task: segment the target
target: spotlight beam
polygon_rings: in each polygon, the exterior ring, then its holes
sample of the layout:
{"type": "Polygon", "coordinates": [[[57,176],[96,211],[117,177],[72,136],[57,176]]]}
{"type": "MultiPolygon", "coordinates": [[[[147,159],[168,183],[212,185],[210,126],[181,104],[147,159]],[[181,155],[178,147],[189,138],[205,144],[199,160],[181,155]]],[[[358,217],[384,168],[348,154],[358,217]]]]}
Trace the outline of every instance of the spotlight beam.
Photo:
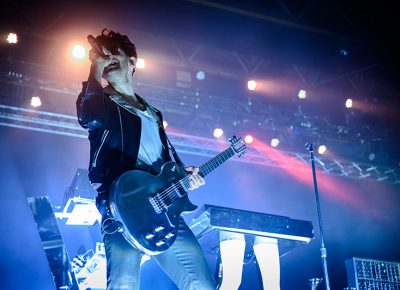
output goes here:
{"type": "MultiPolygon", "coordinates": [[[[82,138],[87,138],[87,132],[80,127],[75,116],[35,110],[3,105],[0,104],[0,125],[4,126],[24,129],[82,138]]],[[[383,166],[376,166],[371,171],[371,165],[367,164],[333,158],[329,158],[322,155],[319,158],[321,162],[321,173],[325,175],[329,175],[348,178],[380,181],[391,184],[400,184],[400,170],[397,168],[391,168],[383,166]]],[[[266,146],[255,143],[248,146],[246,153],[242,158],[232,158],[233,161],[243,162],[251,164],[256,164],[264,166],[284,168],[302,176],[308,162],[308,154],[302,153],[277,150],[268,145],[266,146]]],[[[178,152],[199,156],[212,157],[221,152],[217,150],[227,144],[220,139],[199,137],[188,134],[169,132],[169,137],[174,144],[178,152]]]]}

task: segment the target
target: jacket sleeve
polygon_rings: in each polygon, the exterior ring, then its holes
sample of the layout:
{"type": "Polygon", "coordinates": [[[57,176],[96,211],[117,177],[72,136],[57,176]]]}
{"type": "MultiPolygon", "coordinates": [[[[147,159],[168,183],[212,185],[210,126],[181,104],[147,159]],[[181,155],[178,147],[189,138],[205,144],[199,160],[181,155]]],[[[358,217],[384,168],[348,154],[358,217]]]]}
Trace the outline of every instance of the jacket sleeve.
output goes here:
{"type": "Polygon", "coordinates": [[[76,102],[78,122],[84,128],[90,131],[98,128],[102,126],[104,121],[104,113],[105,109],[104,96],[103,88],[97,81],[89,81],[81,83],[83,84],[82,92],[80,93],[76,102]]]}

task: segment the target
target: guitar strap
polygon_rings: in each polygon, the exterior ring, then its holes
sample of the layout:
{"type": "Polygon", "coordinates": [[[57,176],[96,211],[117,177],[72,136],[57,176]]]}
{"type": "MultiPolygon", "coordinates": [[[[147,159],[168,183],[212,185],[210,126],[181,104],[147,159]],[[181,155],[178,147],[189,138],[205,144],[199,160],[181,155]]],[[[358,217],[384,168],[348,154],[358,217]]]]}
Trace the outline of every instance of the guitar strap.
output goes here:
{"type": "MultiPolygon", "coordinates": [[[[185,168],[185,166],[184,164],[178,155],[174,147],[170,141],[163,127],[163,125],[160,120],[159,118],[157,122],[158,124],[158,125],[163,132],[168,144],[167,143],[168,148],[172,153],[176,163],[183,168],[185,168]]],[[[161,114],[158,109],[157,109],[152,106],[147,104],[147,103],[144,99],[139,96],[140,100],[146,104],[148,106],[156,113],[158,113],[157,112],[161,114]]]]}
{"type": "Polygon", "coordinates": [[[183,168],[185,168],[185,165],[184,164],[178,155],[174,147],[170,141],[167,135],[168,134],[165,134],[168,144],[168,149],[171,150],[172,153],[177,164],[179,165],[183,168]]]}

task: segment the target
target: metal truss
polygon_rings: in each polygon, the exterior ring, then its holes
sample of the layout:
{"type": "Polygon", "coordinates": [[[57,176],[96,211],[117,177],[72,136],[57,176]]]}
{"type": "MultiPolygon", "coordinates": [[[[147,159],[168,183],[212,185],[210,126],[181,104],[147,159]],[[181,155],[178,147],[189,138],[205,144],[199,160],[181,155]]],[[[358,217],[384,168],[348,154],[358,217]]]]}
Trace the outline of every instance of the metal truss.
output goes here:
{"type": "MultiPolygon", "coordinates": [[[[286,63],[259,55],[250,55],[205,45],[171,37],[160,36],[135,30],[130,32],[134,37],[140,39],[142,49],[141,53],[144,58],[148,58],[155,62],[180,70],[184,70],[194,74],[199,70],[203,70],[208,74],[228,78],[239,81],[256,76],[260,79],[264,78],[269,79],[270,74],[279,74],[279,78],[284,81],[286,87],[288,80],[294,87],[305,86],[310,89],[318,89],[323,87],[326,93],[334,95],[338,85],[349,84],[355,85],[359,87],[373,83],[377,86],[377,83],[371,80],[366,81],[360,76],[372,70],[399,60],[397,55],[387,59],[382,59],[373,63],[365,63],[360,67],[343,70],[339,72],[333,72],[328,68],[317,68],[304,65],[299,62],[290,62],[286,63]]],[[[342,36],[326,31],[318,31],[322,34],[326,34],[336,38],[342,36]]],[[[200,5],[210,1],[192,0],[200,5]]],[[[277,0],[283,8],[285,5],[283,0],[277,0]]],[[[382,91],[385,88],[378,86],[382,91]]],[[[308,29],[313,30],[313,28],[305,27],[308,29]]]]}
{"type": "MultiPolygon", "coordinates": [[[[354,68],[348,71],[342,71],[338,73],[331,74],[328,69],[323,68],[317,69],[297,63],[292,62],[288,63],[283,63],[272,58],[268,58],[258,55],[251,55],[205,45],[176,38],[157,35],[137,30],[132,30],[129,35],[136,39],[140,39],[140,55],[146,59],[150,59],[155,63],[173,68],[177,70],[184,70],[194,75],[199,70],[203,70],[209,75],[219,76],[239,81],[242,81],[247,78],[256,76],[260,79],[264,78],[268,79],[270,75],[278,73],[281,79],[288,80],[295,86],[306,85],[309,89],[329,85],[334,88],[338,82],[356,81],[355,77],[367,71],[398,60],[397,56],[392,58],[365,65],[359,68],[354,68]]],[[[39,33],[26,32],[26,34],[33,38],[46,39],[48,45],[59,45],[64,41],[60,38],[44,36],[39,33]]],[[[287,6],[283,0],[277,0],[284,11],[289,14],[287,6]]],[[[341,36],[327,31],[319,31],[323,34],[333,34],[330,36],[342,38],[341,36]]],[[[203,4],[210,1],[194,0],[186,0],[203,4]]],[[[313,30],[318,31],[318,29],[306,26],[307,30],[313,30]]],[[[305,10],[309,4],[308,2],[304,7],[305,10]]]]}
{"type": "MultiPolygon", "coordinates": [[[[350,116],[341,123],[333,123],[327,117],[314,115],[304,112],[300,105],[296,110],[291,110],[274,107],[257,98],[230,98],[211,94],[191,88],[180,88],[163,85],[156,85],[138,79],[135,84],[138,93],[143,95],[153,105],[160,109],[171,128],[181,128],[181,124],[185,124],[184,131],[189,132],[199,132],[195,134],[211,135],[216,126],[222,127],[227,134],[237,134],[251,132],[265,140],[278,137],[281,142],[280,148],[289,151],[297,151],[298,145],[307,142],[319,144],[329,139],[330,149],[346,159],[352,159],[363,162],[371,152],[380,154],[380,150],[384,150],[390,154],[395,149],[391,144],[392,132],[386,128],[375,129],[376,124],[366,124],[362,127],[358,127],[351,122],[356,120],[356,114],[350,116]],[[379,140],[379,149],[371,149],[373,145],[372,139],[379,140]],[[360,150],[351,150],[357,143],[360,150]]],[[[6,63],[1,61],[0,83],[6,86],[12,86],[15,97],[5,97],[3,105],[21,106],[16,100],[24,98],[18,92],[21,88],[40,89],[44,104],[54,104],[55,108],[59,107],[58,98],[72,97],[74,101],[81,89],[81,84],[57,81],[39,77],[45,73],[54,75],[62,73],[55,68],[24,62],[23,67],[29,71],[33,71],[39,76],[31,75],[26,75],[16,71],[8,71],[8,69],[21,67],[21,62],[14,60],[10,60],[6,63]]],[[[63,108],[63,113],[75,113],[75,102],[69,102],[63,108]]],[[[381,163],[390,161],[384,160],[384,156],[378,155],[381,163]]],[[[49,105],[48,111],[55,109],[49,105]]],[[[70,131],[73,136],[78,132],[70,131]]]]}
{"type": "Polygon", "coordinates": [[[86,131],[80,127],[75,116],[48,112],[11,106],[0,105],[0,125],[37,131],[68,136],[75,137],[86,138],[87,136],[86,131]]]}
{"type": "MultiPolygon", "coordinates": [[[[218,123],[234,127],[237,130],[246,126],[253,129],[257,128],[263,130],[267,129],[271,131],[283,131],[291,125],[302,127],[305,130],[315,130],[316,124],[328,125],[316,116],[305,116],[300,112],[296,112],[281,110],[254,99],[232,99],[220,96],[213,95],[202,92],[197,92],[190,88],[174,88],[163,86],[158,86],[145,82],[137,81],[135,85],[139,94],[146,96],[150,103],[158,108],[167,116],[168,122],[182,124],[183,122],[188,130],[192,130],[198,129],[202,131],[209,130],[213,130],[218,123]]],[[[52,99],[56,99],[56,95],[68,95],[76,97],[80,91],[80,85],[56,82],[36,77],[25,77],[20,73],[0,72],[0,83],[21,87],[35,88],[39,86],[41,90],[50,94],[52,99]]],[[[31,71],[37,67],[33,64],[25,64],[25,66],[32,66],[31,71]]],[[[336,131],[336,126],[330,125],[332,130],[336,131]]],[[[12,99],[7,97],[7,102],[12,99]]],[[[69,109],[75,110],[74,106],[69,109]]],[[[285,138],[283,133],[281,139],[285,138]]],[[[75,105],[72,101],[70,105],[75,105]]]]}
{"type": "MultiPolygon", "coordinates": [[[[141,81],[136,81],[135,85],[139,94],[146,96],[150,103],[158,108],[167,115],[169,120],[177,119],[181,123],[185,123],[187,128],[213,129],[217,123],[233,125],[236,129],[247,127],[253,130],[257,129],[280,132],[280,138],[291,142],[286,133],[290,127],[301,128],[302,134],[306,133],[313,134],[318,131],[324,131],[324,134],[334,135],[341,131],[344,135],[353,133],[350,128],[331,123],[325,118],[303,113],[300,106],[296,111],[277,108],[255,98],[229,98],[197,91],[191,88],[174,88],[156,85],[141,81]]],[[[0,83],[9,84],[19,87],[39,88],[43,91],[50,93],[55,100],[56,94],[69,95],[76,97],[81,89],[81,84],[58,82],[33,76],[20,76],[23,74],[16,72],[0,72],[0,83]]],[[[29,70],[40,70],[36,65],[24,62],[25,67],[30,67],[29,70]]],[[[15,61],[15,65],[19,66],[19,61],[15,61]]]]}
{"type": "MultiPolygon", "coordinates": [[[[81,138],[87,138],[87,132],[80,127],[75,116],[41,111],[12,106],[0,105],[0,125],[55,134],[81,138]]],[[[316,159],[322,172],[329,175],[351,178],[372,180],[394,184],[400,184],[400,170],[381,166],[373,166],[352,161],[333,159],[326,157],[320,157],[316,159]]],[[[232,159],[239,162],[299,170],[307,170],[309,163],[309,154],[284,151],[279,151],[278,155],[274,154],[270,155],[267,153],[265,148],[249,145],[244,156],[240,158],[235,157],[232,159]]],[[[171,140],[174,144],[179,152],[198,156],[213,157],[229,145],[220,140],[201,137],[173,132],[167,132],[171,140]]]]}

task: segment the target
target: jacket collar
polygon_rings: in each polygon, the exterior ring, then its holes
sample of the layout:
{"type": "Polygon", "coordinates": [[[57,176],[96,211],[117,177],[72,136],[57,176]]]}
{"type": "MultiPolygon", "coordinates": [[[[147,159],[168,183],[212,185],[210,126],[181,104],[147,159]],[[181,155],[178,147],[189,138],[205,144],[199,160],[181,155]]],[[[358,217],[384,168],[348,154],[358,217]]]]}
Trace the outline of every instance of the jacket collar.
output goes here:
{"type": "MultiPolygon", "coordinates": [[[[113,96],[121,96],[121,94],[112,87],[113,86],[107,85],[103,90],[104,93],[112,100],[113,100],[113,96]]],[[[145,100],[139,95],[135,93],[135,95],[139,100],[140,101],[147,107],[151,109],[156,113],[159,113],[159,110],[152,106],[145,100]]]]}

